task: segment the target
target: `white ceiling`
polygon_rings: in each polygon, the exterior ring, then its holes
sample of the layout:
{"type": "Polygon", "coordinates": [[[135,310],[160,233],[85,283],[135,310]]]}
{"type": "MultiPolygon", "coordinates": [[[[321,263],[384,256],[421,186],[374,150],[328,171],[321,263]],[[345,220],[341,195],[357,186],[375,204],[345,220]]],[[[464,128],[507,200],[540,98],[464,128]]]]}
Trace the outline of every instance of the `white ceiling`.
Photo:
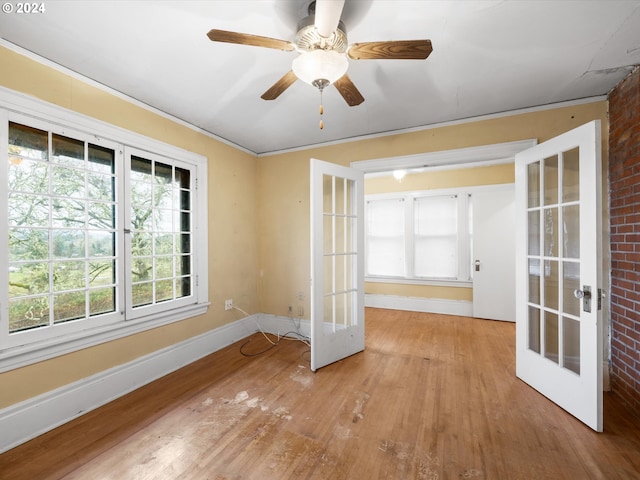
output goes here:
{"type": "Polygon", "coordinates": [[[252,152],[260,154],[512,110],[607,94],[640,60],[640,1],[596,0],[504,0],[445,1],[429,0],[347,0],[342,19],[346,26],[349,43],[382,40],[431,39],[434,51],[427,60],[350,60],[348,75],[366,99],[360,106],[349,107],[333,86],[324,91],[324,131],[318,128],[319,91],[298,80],[275,101],[264,101],[259,96],[287,72],[296,53],[249,46],[212,42],[205,35],[212,28],[242,32],[293,41],[298,21],[306,16],[309,0],[119,1],[78,1],[44,0],[45,12],[36,14],[0,14],[0,33],[4,46],[18,46],[178,118],[252,152]]]}

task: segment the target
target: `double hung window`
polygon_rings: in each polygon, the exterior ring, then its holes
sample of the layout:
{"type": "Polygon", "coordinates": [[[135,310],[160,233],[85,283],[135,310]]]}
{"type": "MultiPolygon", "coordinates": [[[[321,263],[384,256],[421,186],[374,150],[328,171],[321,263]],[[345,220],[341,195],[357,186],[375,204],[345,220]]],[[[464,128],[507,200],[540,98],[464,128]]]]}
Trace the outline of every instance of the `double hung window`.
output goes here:
{"type": "Polygon", "coordinates": [[[366,272],[367,280],[385,279],[389,280],[417,282],[468,282],[470,278],[469,262],[471,237],[470,224],[470,206],[469,195],[461,191],[453,192],[422,192],[374,195],[368,196],[366,200],[366,238],[365,242],[366,272]]]}

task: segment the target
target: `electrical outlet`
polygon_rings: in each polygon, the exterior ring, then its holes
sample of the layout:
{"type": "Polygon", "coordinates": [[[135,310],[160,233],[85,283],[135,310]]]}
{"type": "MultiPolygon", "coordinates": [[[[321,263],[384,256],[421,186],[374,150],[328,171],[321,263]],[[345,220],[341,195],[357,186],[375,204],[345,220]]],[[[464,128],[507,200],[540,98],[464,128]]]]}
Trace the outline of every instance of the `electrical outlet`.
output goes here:
{"type": "Polygon", "coordinates": [[[305,293],[302,290],[298,292],[298,296],[297,297],[299,301],[303,301],[305,297],[305,293]]]}
{"type": "Polygon", "coordinates": [[[233,301],[232,299],[228,299],[226,300],[225,301],[225,310],[231,310],[233,307],[233,301]]]}
{"type": "Polygon", "coordinates": [[[304,308],[302,306],[298,306],[298,315],[299,317],[303,317],[304,315],[304,308]]]}

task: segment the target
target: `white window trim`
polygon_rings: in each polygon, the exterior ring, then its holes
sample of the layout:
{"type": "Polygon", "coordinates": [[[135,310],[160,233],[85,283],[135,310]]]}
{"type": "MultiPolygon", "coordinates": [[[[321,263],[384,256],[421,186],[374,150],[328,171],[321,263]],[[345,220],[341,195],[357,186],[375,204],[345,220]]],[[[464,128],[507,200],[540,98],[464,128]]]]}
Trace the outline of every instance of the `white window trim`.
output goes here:
{"type": "MultiPolygon", "coordinates": [[[[112,325],[105,325],[74,332],[57,337],[53,336],[38,342],[4,348],[0,346],[0,373],[54,357],[114,340],[205,313],[208,308],[208,217],[207,208],[208,202],[207,181],[200,181],[193,193],[193,203],[199,205],[193,217],[194,248],[198,253],[198,261],[194,263],[194,293],[198,302],[189,306],[112,325]]],[[[185,161],[196,166],[197,178],[207,179],[207,157],[127,130],[67,109],[0,87],[0,138],[6,139],[8,135],[8,120],[14,116],[31,117],[36,122],[43,121],[81,132],[99,139],[105,139],[122,145],[185,161]]],[[[0,304],[0,328],[8,328],[8,305],[0,304]]],[[[0,284],[8,285],[8,268],[0,268],[0,284]]],[[[7,195],[0,195],[0,211],[7,211],[7,195]]],[[[0,182],[6,183],[5,168],[0,170],[0,182]]],[[[0,161],[7,162],[7,149],[0,153],[0,161]]],[[[0,240],[0,248],[7,249],[7,238],[0,240]]]]}

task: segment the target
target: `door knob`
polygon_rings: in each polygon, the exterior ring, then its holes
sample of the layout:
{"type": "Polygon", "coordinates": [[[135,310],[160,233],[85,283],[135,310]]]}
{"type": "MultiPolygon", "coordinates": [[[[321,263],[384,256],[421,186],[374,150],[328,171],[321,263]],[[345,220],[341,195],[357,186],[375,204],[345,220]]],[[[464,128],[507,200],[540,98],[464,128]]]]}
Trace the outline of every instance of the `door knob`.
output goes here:
{"type": "Polygon", "coordinates": [[[578,299],[582,299],[583,307],[583,311],[587,312],[591,312],[591,286],[584,285],[582,290],[580,289],[576,289],[573,291],[574,297],[578,299]]]}

